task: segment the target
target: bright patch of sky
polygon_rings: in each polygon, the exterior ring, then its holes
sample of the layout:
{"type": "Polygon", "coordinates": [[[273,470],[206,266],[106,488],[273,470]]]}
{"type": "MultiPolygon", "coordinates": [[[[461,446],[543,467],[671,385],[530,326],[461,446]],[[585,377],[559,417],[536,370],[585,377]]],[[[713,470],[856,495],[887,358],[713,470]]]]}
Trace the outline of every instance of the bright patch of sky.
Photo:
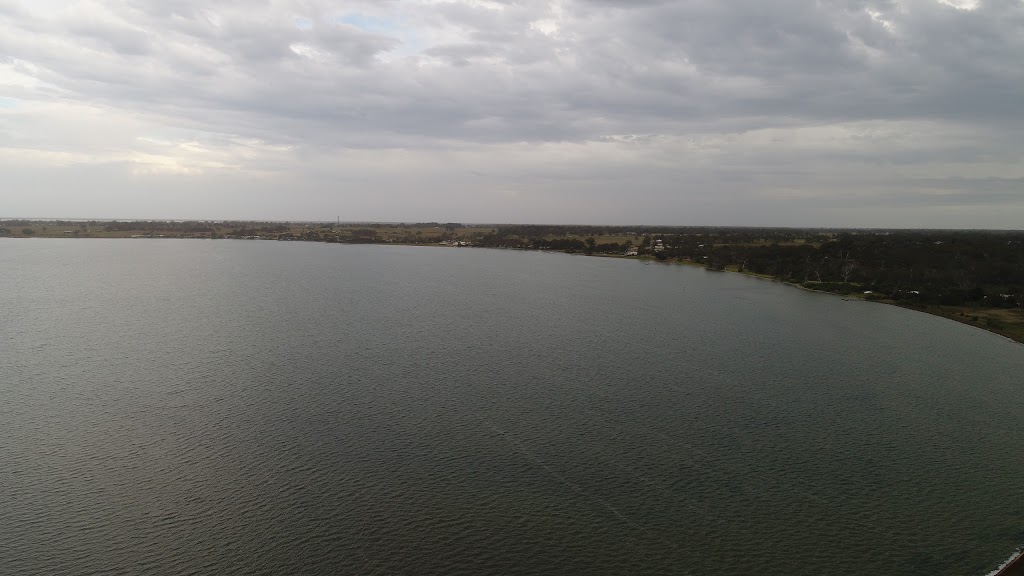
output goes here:
{"type": "MultiPolygon", "coordinates": [[[[394,52],[400,56],[406,56],[416,54],[428,47],[425,41],[407,19],[399,16],[374,16],[361,13],[350,13],[339,17],[337,21],[374,34],[396,39],[402,44],[394,52]]],[[[391,60],[387,54],[380,54],[381,59],[385,61],[391,60]]]]}
{"type": "Polygon", "coordinates": [[[980,0],[938,0],[942,3],[953,7],[959,10],[966,10],[970,11],[975,10],[979,7],[980,0]]]}
{"type": "Polygon", "coordinates": [[[338,18],[339,21],[367,31],[387,35],[396,35],[402,32],[403,28],[394,19],[388,18],[370,16],[358,13],[353,13],[342,16],[338,18]]]}
{"type": "Polygon", "coordinates": [[[542,19],[531,22],[531,28],[546,35],[551,36],[556,35],[559,29],[558,23],[551,19],[542,19]]]}
{"type": "Polygon", "coordinates": [[[871,18],[876,22],[882,25],[885,29],[889,31],[893,31],[893,26],[892,22],[886,19],[882,13],[876,10],[868,9],[866,11],[871,18]]]}

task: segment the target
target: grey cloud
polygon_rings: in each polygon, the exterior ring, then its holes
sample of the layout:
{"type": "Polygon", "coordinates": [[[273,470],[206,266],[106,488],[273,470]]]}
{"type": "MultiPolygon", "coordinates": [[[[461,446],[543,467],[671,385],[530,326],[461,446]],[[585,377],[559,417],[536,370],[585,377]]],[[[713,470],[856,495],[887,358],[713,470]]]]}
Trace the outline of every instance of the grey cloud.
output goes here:
{"type": "Polygon", "coordinates": [[[336,111],[358,109],[391,132],[448,137],[477,139],[473,124],[515,115],[502,132],[492,132],[482,140],[561,139],[578,140],[602,136],[587,129],[587,118],[602,117],[602,127],[617,132],[649,131],[657,125],[675,131],[711,118],[727,121],[745,117],[801,118],[818,122],[917,117],[972,118],[1016,122],[1015,106],[1024,94],[1024,67],[1015,56],[1024,53],[1020,32],[1024,27],[1024,9],[1020,3],[988,3],[971,13],[920,1],[905,11],[892,2],[666,2],[630,3],[628,9],[599,12],[612,2],[579,2],[570,6],[570,19],[563,24],[568,38],[549,38],[529,30],[531,20],[551,14],[530,4],[508,4],[503,12],[454,3],[430,6],[430,16],[468,31],[465,42],[428,46],[423,54],[439,58],[448,68],[424,70],[407,59],[381,64],[376,58],[397,48],[402,40],[319,19],[306,31],[294,26],[283,11],[273,22],[258,10],[235,3],[236,10],[217,17],[204,4],[181,0],[171,3],[137,2],[129,18],[164,42],[149,64],[178,64],[172,70],[146,78],[128,72],[143,63],[130,58],[144,53],[146,43],[131,40],[126,29],[69,27],[67,32],[104,37],[111,44],[109,72],[102,61],[87,68],[68,55],[52,55],[44,61],[60,85],[60,74],[90,82],[91,86],[69,87],[93,97],[146,99],[150,102],[181,97],[211,109],[244,107],[256,113],[282,114],[300,117],[315,115],[343,123],[351,116],[336,111]],[[211,74],[232,85],[245,81],[247,94],[240,98],[210,79],[211,74]],[[175,40],[200,44],[191,60],[174,47],[175,40]],[[324,59],[317,65],[306,61],[293,48],[298,43],[324,59]],[[892,33],[867,13],[874,9],[881,19],[891,18],[892,33]],[[294,97],[280,100],[278,86],[289,86],[294,97]],[[561,123],[542,117],[550,110],[559,111],[561,123]],[[206,81],[190,77],[203,71],[206,81]],[[425,112],[436,116],[417,121],[425,112]]]}
{"type": "MultiPolygon", "coordinates": [[[[456,150],[521,143],[619,146],[633,166],[575,164],[538,169],[521,178],[477,164],[466,168],[521,187],[535,181],[594,182],[574,170],[603,174],[607,181],[641,180],[668,196],[679,182],[699,182],[701,188],[740,196],[742,186],[794,189],[833,181],[836,175],[853,178],[868,165],[891,171],[880,177],[854,180],[868,187],[929,188],[939,185],[893,169],[936,163],[947,167],[941,180],[952,186],[991,188],[993,180],[955,180],[956,165],[993,163],[1002,173],[991,176],[1014,181],[1024,129],[1024,57],[1024,3],[1014,0],[983,0],[976,10],[958,10],[934,0],[735,0],[641,1],[587,0],[468,3],[269,1],[134,0],[105,6],[106,10],[31,12],[30,5],[0,0],[0,60],[42,83],[36,88],[0,85],[0,94],[91,103],[191,133],[256,139],[320,158],[347,150],[456,150]],[[889,128],[858,135],[854,129],[835,136],[837,140],[803,144],[795,135],[776,142],[756,138],[759,129],[798,132],[803,127],[883,123],[889,128]],[[681,166],[652,168],[643,162],[681,154],[681,166]],[[375,25],[361,28],[346,16],[365,14],[375,25]],[[678,144],[689,136],[706,141],[707,147],[678,144]]],[[[999,193],[1012,200],[1014,192],[1009,186],[999,193]]]]}
{"type": "MultiPolygon", "coordinates": [[[[935,2],[914,2],[909,9],[891,2],[787,2],[706,2],[666,3],[620,11],[600,25],[611,47],[593,54],[595,67],[607,68],[607,60],[687,62],[700,73],[695,82],[680,77],[699,94],[702,84],[717,80],[746,79],[754,88],[719,95],[711,112],[721,115],[757,113],[803,117],[818,121],[911,117],[969,117],[994,118],[1008,114],[1013,98],[1022,96],[1024,69],[1015,55],[1022,53],[1021,35],[1024,4],[989,3],[974,12],[959,11],[935,2]],[[985,105],[972,106],[972,99],[985,105]],[[877,21],[866,10],[877,13],[877,21]]],[[[645,82],[643,69],[635,66],[632,76],[637,82],[645,82]]]]}
{"type": "Polygon", "coordinates": [[[914,184],[930,192],[897,196],[897,201],[920,205],[936,206],[949,205],[1011,205],[1024,203],[1024,178],[968,178],[957,177],[944,179],[917,179],[914,184]]]}

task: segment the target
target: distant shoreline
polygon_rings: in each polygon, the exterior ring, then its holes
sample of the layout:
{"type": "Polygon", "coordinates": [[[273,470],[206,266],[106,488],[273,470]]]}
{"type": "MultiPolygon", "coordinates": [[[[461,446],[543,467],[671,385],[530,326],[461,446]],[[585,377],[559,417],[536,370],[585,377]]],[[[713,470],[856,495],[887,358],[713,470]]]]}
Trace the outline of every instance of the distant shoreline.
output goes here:
{"type": "Polygon", "coordinates": [[[267,228],[256,228],[257,223],[240,224],[240,229],[189,232],[182,223],[172,223],[179,227],[165,230],[155,226],[173,224],[168,222],[121,222],[122,229],[111,229],[110,223],[94,223],[38,221],[16,224],[0,220],[0,238],[16,239],[20,238],[195,239],[234,239],[317,242],[326,243],[448,247],[481,247],[511,250],[544,251],[682,265],[705,268],[710,271],[730,272],[781,283],[809,291],[837,295],[847,299],[888,304],[948,319],[993,333],[1024,345],[1024,310],[1017,308],[938,304],[908,300],[900,301],[846,284],[841,285],[842,291],[827,289],[835,286],[836,282],[796,282],[769,274],[760,273],[732,264],[703,260],[708,264],[679,257],[668,258],[649,249],[640,255],[625,255],[620,252],[601,252],[590,250],[548,248],[519,245],[474,245],[473,239],[478,239],[483,232],[494,232],[494,228],[476,228],[459,225],[431,223],[415,225],[348,225],[338,229],[350,234],[342,240],[320,232],[336,228],[313,229],[308,226],[290,226],[278,223],[273,232],[266,232],[267,228]],[[404,237],[398,236],[398,229],[406,233],[404,237]],[[437,237],[448,239],[438,242],[437,237]]]}
{"type": "MultiPolygon", "coordinates": [[[[790,282],[772,276],[746,271],[723,269],[716,272],[733,273],[778,283],[809,292],[839,296],[846,300],[854,300],[869,303],[890,305],[947,319],[998,335],[1019,344],[1024,344],[1024,337],[987,326],[979,325],[987,316],[984,309],[973,309],[965,307],[947,307],[937,306],[929,308],[907,304],[884,298],[868,298],[861,294],[852,293],[848,294],[810,288],[798,283],[790,282]]],[[[701,264],[695,262],[681,261],[665,262],[665,264],[676,264],[704,268],[701,264]]]]}

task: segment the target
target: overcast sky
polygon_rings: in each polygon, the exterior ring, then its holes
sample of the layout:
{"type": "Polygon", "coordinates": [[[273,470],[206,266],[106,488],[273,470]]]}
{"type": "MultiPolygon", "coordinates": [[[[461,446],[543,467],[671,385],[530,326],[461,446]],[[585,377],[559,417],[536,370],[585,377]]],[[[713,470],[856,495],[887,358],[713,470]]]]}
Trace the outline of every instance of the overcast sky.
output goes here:
{"type": "Polygon", "coordinates": [[[1024,0],[392,0],[364,1],[292,0],[0,0],[0,217],[64,217],[597,223],[706,225],[1024,228],[1024,0]]]}

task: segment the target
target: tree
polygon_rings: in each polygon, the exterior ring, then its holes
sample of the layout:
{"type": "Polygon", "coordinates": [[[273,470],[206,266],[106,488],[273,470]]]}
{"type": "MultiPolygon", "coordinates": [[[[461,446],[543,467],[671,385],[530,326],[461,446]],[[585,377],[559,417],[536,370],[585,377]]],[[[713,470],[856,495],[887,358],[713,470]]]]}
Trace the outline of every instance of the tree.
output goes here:
{"type": "Polygon", "coordinates": [[[856,265],[850,258],[850,253],[848,250],[842,257],[842,263],[841,272],[843,279],[843,283],[848,283],[850,277],[854,270],[856,265]]]}
{"type": "Polygon", "coordinates": [[[25,228],[21,231],[23,235],[32,235],[35,233],[33,229],[29,228],[25,228]]]}

